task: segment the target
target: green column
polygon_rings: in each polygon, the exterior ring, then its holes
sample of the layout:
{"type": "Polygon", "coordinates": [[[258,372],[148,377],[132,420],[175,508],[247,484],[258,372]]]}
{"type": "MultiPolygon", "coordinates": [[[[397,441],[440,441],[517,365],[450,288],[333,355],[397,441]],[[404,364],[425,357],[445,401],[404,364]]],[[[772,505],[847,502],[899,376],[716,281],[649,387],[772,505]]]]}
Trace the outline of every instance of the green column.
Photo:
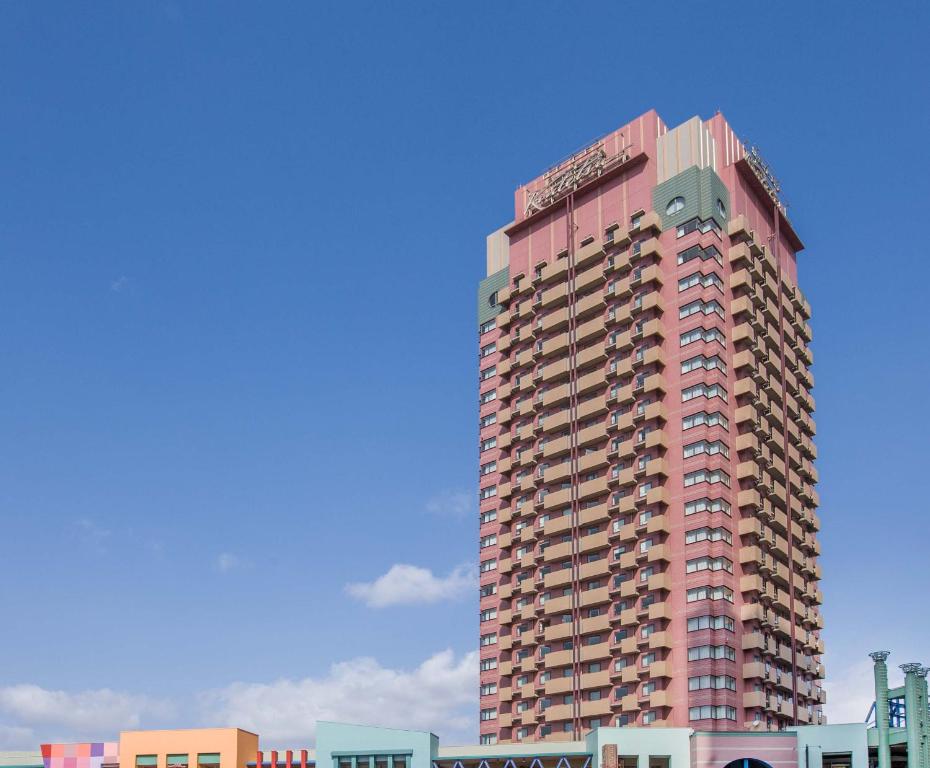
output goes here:
{"type": "Polygon", "coordinates": [[[921,716],[922,768],[930,768],[930,713],[928,713],[928,689],[927,676],[930,668],[924,667],[917,672],[918,682],[920,714],[921,716]]]}
{"type": "Polygon", "coordinates": [[[908,751],[907,760],[907,768],[921,768],[921,727],[922,719],[920,715],[919,694],[919,686],[917,672],[922,669],[921,665],[916,663],[900,664],[900,668],[905,674],[906,735],[908,751]]]}
{"type": "Polygon", "coordinates": [[[886,651],[875,651],[870,654],[874,664],[875,708],[876,726],[878,731],[879,741],[877,752],[878,756],[878,768],[891,768],[889,727],[888,688],[888,678],[887,667],[885,662],[891,652],[886,651]]]}

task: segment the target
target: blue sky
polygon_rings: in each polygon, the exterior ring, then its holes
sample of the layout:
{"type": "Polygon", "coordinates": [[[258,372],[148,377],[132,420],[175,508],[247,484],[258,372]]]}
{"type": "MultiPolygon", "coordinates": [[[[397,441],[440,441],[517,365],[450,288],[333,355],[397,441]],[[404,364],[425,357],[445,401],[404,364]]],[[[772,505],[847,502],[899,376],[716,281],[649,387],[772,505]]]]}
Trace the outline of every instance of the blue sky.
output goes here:
{"type": "Polygon", "coordinates": [[[930,658],[925,481],[928,431],[927,250],[914,235],[928,219],[930,101],[927,3],[664,3],[645,13],[630,4],[506,3],[153,3],[0,3],[0,342],[0,542],[0,747],[30,746],[40,739],[104,737],[122,726],[231,721],[283,740],[313,737],[292,701],[313,698],[315,714],[352,719],[385,718],[375,692],[426,688],[407,708],[405,721],[457,740],[475,737],[473,657],[478,612],[466,565],[476,560],[476,378],[474,292],[483,272],[485,235],[510,219],[513,189],[565,154],[654,106],[670,125],[721,109],[741,136],[760,145],[781,179],[802,239],[801,283],[813,307],[827,658],[833,716],[856,716],[868,703],[861,659],[877,645],[894,649],[893,663],[930,658]],[[277,701],[258,721],[255,702],[277,701]]]}

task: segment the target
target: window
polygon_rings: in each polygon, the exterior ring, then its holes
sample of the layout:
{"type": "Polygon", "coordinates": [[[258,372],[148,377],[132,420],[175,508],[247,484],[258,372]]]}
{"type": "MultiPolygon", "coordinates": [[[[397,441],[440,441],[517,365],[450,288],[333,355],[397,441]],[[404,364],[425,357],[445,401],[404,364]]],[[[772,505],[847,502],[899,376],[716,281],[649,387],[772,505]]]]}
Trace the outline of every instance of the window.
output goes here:
{"type": "Polygon", "coordinates": [[[497,717],[497,708],[485,708],[480,710],[480,721],[486,721],[495,720],[497,717]]]}
{"type": "Polygon", "coordinates": [[[480,465],[480,475],[485,476],[490,474],[496,471],[497,465],[497,461],[493,461],[480,465]]]}
{"type": "Polygon", "coordinates": [[[727,394],[725,389],[718,384],[704,384],[702,383],[685,388],[682,392],[682,401],[686,402],[697,397],[713,398],[718,397],[727,403],[727,394]]]}
{"type": "Polygon", "coordinates": [[[497,569],[497,559],[489,559],[491,560],[482,561],[480,564],[480,573],[486,573],[497,569]]]}
{"type": "Polygon", "coordinates": [[[702,557],[691,559],[686,562],[686,573],[692,573],[705,570],[716,571],[724,571],[732,573],[733,568],[732,561],[725,557],[718,557],[702,556],[702,557]]]}
{"type": "Polygon", "coordinates": [[[188,768],[189,762],[189,754],[168,754],[166,757],[166,762],[167,768],[188,768]]]}
{"type": "Polygon", "coordinates": [[[199,753],[197,759],[198,768],[216,768],[220,763],[220,753],[199,753]]]}
{"type": "Polygon", "coordinates": [[[714,219],[710,219],[706,221],[702,221],[699,219],[693,219],[678,226],[676,232],[676,237],[680,238],[692,232],[698,231],[704,233],[713,231],[719,235],[720,227],[714,219]]]}
{"type": "Polygon", "coordinates": [[[657,712],[653,710],[650,710],[643,713],[642,719],[643,725],[649,725],[657,720],[657,712]]]}
{"type": "Polygon", "coordinates": [[[689,618],[687,624],[687,632],[696,631],[705,629],[734,631],[734,620],[729,616],[708,614],[689,618]]]}
{"type": "Polygon", "coordinates": [[[706,343],[716,342],[725,348],[726,346],[726,339],[724,333],[716,327],[707,329],[699,327],[685,332],[680,335],[680,346],[683,347],[698,341],[703,341],[706,343]]]}
{"type": "Polygon", "coordinates": [[[482,734],[480,737],[480,743],[483,745],[493,745],[497,744],[497,736],[494,734],[482,734]]]}
{"type": "Polygon", "coordinates": [[[704,261],[711,259],[715,261],[722,266],[724,263],[723,258],[718,249],[712,245],[705,248],[695,245],[679,253],[677,257],[677,264],[680,266],[695,259],[700,259],[704,261]]]}
{"type": "Polygon", "coordinates": [[[484,647],[492,645],[497,644],[497,633],[489,633],[480,636],[480,645],[484,647]]]}
{"type": "Polygon", "coordinates": [[[701,498],[691,501],[685,503],[685,516],[703,512],[722,512],[730,516],[731,507],[729,503],[722,499],[701,498]]]}
{"type": "Polygon", "coordinates": [[[481,538],[480,543],[481,548],[491,547],[497,543],[497,536],[492,534],[481,538]]]}
{"type": "Polygon", "coordinates": [[[721,441],[713,441],[701,440],[696,442],[688,444],[683,447],[683,458],[689,458],[701,454],[714,455],[719,454],[727,458],[729,457],[728,446],[721,441]]]}
{"type": "Polygon", "coordinates": [[[483,500],[497,496],[497,490],[496,486],[488,486],[490,487],[480,489],[480,499],[483,500]]]}
{"type": "Polygon", "coordinates": [[[688,289],[699,285],[705,288],[712,286],[717,287],[722,293],[724,289],[723,282],[719,276],[714,272],[703,274],[699,271],[678,280],[678,291],[682,292],[688,289]]]}
{"type": "Polygon", "coordinates": [[[687,590],[687,602],[694,602],[702,600],[724,600],[731,603],[733,602],[733,591],[725,586],[718,586],[714,587],[708,586],[702,586],[687,590]]]}
{"type": "Polygon", "coordinates": [[[643,213],[638,213],[632,216],[630,222],[631,220],[630,228],[634,230],[639,228],[641,224],[643,216],[643,213]]]}
{"type": "Polygon", "coordinates": [[[707,719],[719,719],[736,720],[736,708],[724,705],[704,705],[689,708],[689,719],[693,721],[707,719]]]}
{"type": "Polygon", "coordinates": [[[497,514],[496,510],[491,510],[480,513],[480,520],[481,524],[484,524],[492,522],[497,519],[497,514]]]}
{"type": "Polygon", "coordinates": [[[716,208],[717,212],[722,218],[726,219],[726,208],[722,200],[719,197],[716,201],[716,208]]]}
{"type": "Polygon", "coordinates": [[[480,596],[482,598],[491,596],[497,593],[497,584],[487,584],[480,587],[480,596]]]}
{"type": "Polygon", "coordinates": [[[720,426],[728,430],[728,420],[722,412],[718,411],[711,412],[702,411],[682,417],[682,430],[684,431],[700,425],[715,426],[720,426]]]}
{"type": "Polygon", "coordinates": [[[497,668],[497,658],[489,658],[481,659],[480,666],[480,671],[489,671],[497,668]]]}
{"type": "Polygon", "coordinates": [[[495,318],[485,322],[480,325],[480,334],[486,333],[496,328],[496,322],[495,318]]]}
{"type": "Polygon", "coordinates": [[[723,541],[728,544],[732,544],[732,536],[729,530],[725,528],[719,527],[714,528],[710,527],[703,527],[686,532],[686,544],[691,544],[703,541],[723,541]]]}
{"type": "Polygon", "coordinates": [[[695,314],[701,313],[705,315],[716,314],[721,318],[725,317],[724,309],[717,300],[712,299],[706,302],[700,300],[696,300],[680,307],[679,314],[679,319],[683,319],[695,314]]]}
{"type": "Polygon", "coordinates": [[[480,612],[480,620],[481,622],[492,620],[497,617],[497,610],[492,608],[490,609],[485,609],[480,612]]]}
{"type": "Polygon", "coordinates": [[[717,355],[709,356],[699,355],[681,362],[681,373],[685,374],[695,370],[712,370],[716,369],[721,371],[724,375],[726,372],[726,366],[722,359],[717,355]]]}
{"type": "Polygon", "coordinates": [[[643,655],[642,660],[641,666],[644,668],[649,666],[656,661],[656,653],[651,652],[643,655]]]}
{"type": "Polygon", "coordinates": [[[480,370],[479,377],[480,381],[484,381],[489,379],[493,377],[496,373],[496,366],[490,366],[490,367],[480,370]]]}
{"type": "Polygon", "coordinates": [[[157,765],[157,755],[137,755],[135,762],[136,768],[149,768],[157,765]]]}
{"type": "Polygon", "coordinates": [[[688,661],[704,660],[709,659],[723,659],[735,661],[735,649],[727,645],[702,645],[688,648],[688,661]]]}
{"type": "Polygon", "coordinates": [[[677,196],[667,203],[666,214],[671,215],[680,211],[685,207],[685,199],[681,196],[677,196]]]}
{"type": "Polygon", "coordinates": [[[730,487],[730,478],[728,474],[722,470],[716,469],[712,470],[708,469],[702,469],[684,474],[684,487],[689,487],[699,483],[717,484],[720,483],[727,487],[730,487]]]}
{"type": "Polygon", "coordinates": [[[483,405],[496,399],[496,389],[492,389],[486,392],[480,394],[479,403],[483,405]]]}
{"type": "Polygon", "coordinates": [[[489,450],[497,446],[496,437],[492,437],[481,441],[480,448],[481,452],[489,450]]]}
{"type": "Polygon", "coordinates": [[[497,413],[493,413],[485,416],[480,419],[480,426],[483,428],[495,424],[497,421],[497,413]]]}
{"type": "Polygon", "coordinates": [[[480,352],[480,357],[484,358],[496,352],[496,343],[492,342],[488,344],[481,347],[480,352]]]}

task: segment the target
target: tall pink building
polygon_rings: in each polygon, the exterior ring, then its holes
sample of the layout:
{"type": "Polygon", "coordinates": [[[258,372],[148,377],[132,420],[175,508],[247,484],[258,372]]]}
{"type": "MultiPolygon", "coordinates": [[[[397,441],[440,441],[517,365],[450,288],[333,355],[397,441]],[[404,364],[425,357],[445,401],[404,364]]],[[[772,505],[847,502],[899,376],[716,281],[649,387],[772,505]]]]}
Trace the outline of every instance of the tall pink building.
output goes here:
{"type": "Polygon", "coordinates": [[[599,725],[668,725],[710,730],[779,729],[787,724],[822,723],[819,554],[810,342],[809,305],[797,285],[796,255],[803,247],[783,206],[776,181],[759,155],[742,144],[721,114],[670,128],[651,110],[516,190],[514,221],[488,237],[487,277],[479,287],[481,737],[483,742],[578,738],[599,725]]]}

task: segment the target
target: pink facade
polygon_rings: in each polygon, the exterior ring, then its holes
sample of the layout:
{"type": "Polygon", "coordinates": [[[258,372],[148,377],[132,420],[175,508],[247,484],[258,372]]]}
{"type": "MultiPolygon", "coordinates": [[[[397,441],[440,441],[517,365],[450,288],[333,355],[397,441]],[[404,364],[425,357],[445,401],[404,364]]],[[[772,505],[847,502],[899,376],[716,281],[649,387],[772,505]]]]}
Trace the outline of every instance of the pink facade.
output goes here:
{"type": "MultiPolygon", "coordinates": [[[[757,722],[770,729],[820,721],[820,628],[813,454],[807,317],[810,309],[797,288],[797,236],[745,158],[746,151],[721,115],[670,131],[652,110],[596,143],[604,158],[601,171],[577,182],[569,191],[534,208],[534,197],[562,169],[585,162],[583,152],[516,191],[514,221],[507,229],[507,286],[500,294],[495,324],[480,334],[481,403],[482,735],[485,741],[577,738],[598,725],[663,725],[737,731],[757,722]],[[719,196],[700,190],[720,214],[692,230],[674,220],[675,197],[653,199],[700,173],[727,191],[719,196]],[[703,336],[684,343],[692,330],[703,336]]],[[[698,204],[689,191],[680,205],[698,204]]]]}

